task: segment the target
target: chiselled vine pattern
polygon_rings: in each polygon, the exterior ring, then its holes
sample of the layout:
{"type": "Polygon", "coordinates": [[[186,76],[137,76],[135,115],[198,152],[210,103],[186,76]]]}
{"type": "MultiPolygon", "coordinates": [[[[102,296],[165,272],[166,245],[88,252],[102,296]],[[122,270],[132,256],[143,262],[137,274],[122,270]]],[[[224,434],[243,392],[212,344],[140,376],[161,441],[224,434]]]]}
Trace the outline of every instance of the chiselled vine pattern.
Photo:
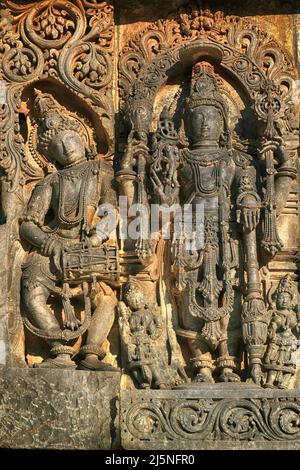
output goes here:
{"type": "Polygon", "coordinates": [[[2,4],[2,15],[0,27],[1,44],[0,48],[1,62],[1,78],[6,88],[6,101],[3,105],[1,128],[1,167],[11,181],[11,189],[16,190],[27,178],[38,177],[37,171],[24,159],[24,145],[18,129],[18,115],[22,89],[39,80],[55,79],[81,98],[95,111],[105,130],[107,141],[111,151],[113,143],[113,117],[111,93],[112,74],[113,28],[113,7],[104,2],[94,3],[84,0],[65,2],[57,0],[47,0],[33,4],[16,4],[8,0],[2,4]]]}
{"type": "Polygon", "coordinates": [[[150,443],[156,441],[202,441],[249,441],[253,440],[268,441],[291,441],[299,439],[300,433],[300,422],[299,418],[300,408],[299,399],[277,398],[239,398],[207,399],[188,399],[174,400],[165,398],[148,401],[143,399],[127,405],[124,411],[124,427],[131,437],[142,446],[146,441],[150,443]]]}

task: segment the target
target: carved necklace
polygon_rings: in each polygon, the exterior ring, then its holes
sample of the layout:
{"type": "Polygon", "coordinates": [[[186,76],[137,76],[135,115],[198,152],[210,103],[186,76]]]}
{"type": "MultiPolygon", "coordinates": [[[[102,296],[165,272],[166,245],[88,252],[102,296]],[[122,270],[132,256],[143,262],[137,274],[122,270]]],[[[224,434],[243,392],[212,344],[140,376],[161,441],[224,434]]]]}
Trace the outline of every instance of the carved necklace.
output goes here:
{"type": "Polygon", "coordinates": [[[193,176],[196,192],[208,195],[214,194],[219,184],[219,161],[214,165],[209,178],[206,172],[203,176],[203,170],[200,165],[193,163],[190,164],[193,172],[193,176]]]}
{"type": "Polygon", "coordinates": [[[229,159],[227,151],[224,149],[218,150],[211,153],[199,149],[199,150],[196,149],[192,151],[188,149],[184,149],[182,152],[182,156],[185,162],[191,164],[197,164],[200,166],[210,166],[217,162],[221,160],[226,161],[229,159]]]}
{"type": "Polygon", "coordinates": [[[86,189],[88,181],[90,166],[88,162],[87,162],[79,167],[71,167],[58,172],[59,180],[59,200],[58,215],[60,222],[71,227],[78,225],[85,217],[86,195],[86,189]],[[72,180],[80,178],[81,180],[80,188],[78,197],[74,200],[72,204],[66,204],[65,197],[66,193],[65,182],[67,180],[72,180]],[[75,213],[75,215],[71,215],[75,213]]]}

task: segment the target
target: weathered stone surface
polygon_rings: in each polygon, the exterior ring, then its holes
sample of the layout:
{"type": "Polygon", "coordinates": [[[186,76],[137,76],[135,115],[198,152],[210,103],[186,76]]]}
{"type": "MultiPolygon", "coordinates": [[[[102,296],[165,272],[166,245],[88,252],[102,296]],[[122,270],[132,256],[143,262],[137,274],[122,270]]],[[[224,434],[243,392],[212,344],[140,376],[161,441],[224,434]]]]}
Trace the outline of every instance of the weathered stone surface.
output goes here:
{"type": "Polygon", "coordinates": [[[169,450],[182,449],[189,450],[204,449],[245,449],[249,450],[266,449],[300,449],[300,395],[299,391],[262,390],[258,387],[245,384],[221,384],[209,385],[201,384],[189,387],[168,391],[122,391],[121,396],[121,438],[123,447],[127,449],[165,449],[169,450]]]}
{"type": "Polygon", "coordinates": [[[69,0],[3,0],[0,23],[0,262],[0,447],[64,449],[215,449],[300,448],[300,421],[299,172],[299,122],[300,2],[289,0],[126,0],[69,0]],[[104,232],[99,206],[107,202],[117,210],[119,225],[110,233],[104,232]],[[163,228],[163,215],[152,209],[158,205],[178,209],[163,228]],[[192,208],[190,226],[178,226],[175,218],[185,220],[187,204],[192,208]],[[136,204],[141,204],[149,224],[134,217],[136,204]],[[123,441],[120,437],[119,389],[124,390],[122,397],[123,441]],[[127,196],[128,215],[124,213],[117,196],[127,196]],[[137,231],[123,236],[130,221],[137,231]],[[113,373],[113,366],[122,367],[122,373],[113,373]],[[178,236],[178,227],[188,243],[178,236]]]}
{"type": "Polygon", "coordinates": [[[118,415],[120,374],[112,372],[94,372],[63,370],[48,370],[5,368],[0,368],[0,447],[9,448],[83,449],[110,449],[119,445],[118,415]]]}

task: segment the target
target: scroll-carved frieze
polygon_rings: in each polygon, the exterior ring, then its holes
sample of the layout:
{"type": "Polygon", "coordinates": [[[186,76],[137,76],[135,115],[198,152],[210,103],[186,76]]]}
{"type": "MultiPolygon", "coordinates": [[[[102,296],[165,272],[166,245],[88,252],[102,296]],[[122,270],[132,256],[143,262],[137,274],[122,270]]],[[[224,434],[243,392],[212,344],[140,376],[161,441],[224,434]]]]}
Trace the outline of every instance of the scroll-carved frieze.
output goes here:
{"type": "Polygon", "coordinates": [[[156,449],[162,442],[165,449],[212,448],[210,444],[220,445],[224,448],[234,442],[242,445],[248,442],[255,441],[260,443],[276,441],[280,447],[281,442],[290,443],[299,441],[299,420],[300,404],[297,398],[280,396],[276,397],[254,397],[246,397],[243,391],[240,397],[207,398],[177,397],[178,391],[168,397],[158,396],[150,400],[137,394],[133,397],[129,392],[123,394],[122,411],[123,422],[122,427],[122,437],[126,449],[138,447],[144,449],[156,449]]]}

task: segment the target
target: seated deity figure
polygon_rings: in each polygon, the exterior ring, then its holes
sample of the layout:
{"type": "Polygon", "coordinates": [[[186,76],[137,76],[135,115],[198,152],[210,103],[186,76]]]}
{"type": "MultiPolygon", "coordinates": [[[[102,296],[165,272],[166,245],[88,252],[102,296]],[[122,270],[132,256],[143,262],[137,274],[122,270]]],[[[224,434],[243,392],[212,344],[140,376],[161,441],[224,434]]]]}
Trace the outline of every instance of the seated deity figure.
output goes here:
{"type": "Polygon", "coordinates": [[[280,280],[276,293],[276,309],[271,312],[271,318],[268,330],[268,342],[264,365],[267,371],[267,379],[264,387],[269,388],[279,387],[283,389],[288,388],[292,377],[295,374],[296,366],[292,359],[292,353],[297,349],[296,345],[300,330],[300,322],[299,313],[293,310],[294,292],[293,283],[290,277],[287,275],[280,280]]]}
{"type": "Polygon", "coordinates": [[[75,352],[70,343],[71,339],[76,339],[87,330],[86,344],[82,345],[78,354],[81,358],[78,368],[92,370],[118,370],[102,361],[106,354],[102,346],[113,324],[116,304],[116,299],[112,289],[104,279],[105,275],[99,267],[99,259],[109,251],[109,246],[105,247],[105,236],[98,233],[93,226],[93,221],[98,205],[108,199],[112,202],[110,192],[113,173],[108,164],[102,160],[89,159],[91,153],[84,136],[85,129],[82,123],[70,115],[50,95],[36,91],[34,106],[34,115],[37,126],[37,150],[56,170],[38,182],[33,191],[20,226],[21,237],[29,243],[31,248],[23,266],[22,285],[22,294],[25,307],[25,325],[34,333],[48,341],[51,357],[34,366],[45,368],[76,368],[76,363],[72,358],[75,352]],[[70,300],[84,297],[85,306],[85,322],[76,315],[70,300]],[[59,299],[63,307],[61,319],[57,318],[47,302],[52,298],[59,299]]]}
{"type": "MultiPolygon", "coordinates": [[[[206,62],[199,62],[193,66],[190,94],[186,99],[183,115],[186,135],[190,144],[183,149],[174,132],[174,124],[171,117],[167,126],[165,109],[154,140],[160,144],[160,151],[155,154],[150,170],[150,178],[161,203],[173,205],[175,193],[181,206],[191,205],[194,215],[199,208],[204,211],[203,225],[204,236],[203,246],[195,249],[187,248],[186,240],[180,240],[175,243],[173,272],[177,273],[176,297],[181,325],[177,333],[187,339],[192,356],[193,380],[197,382],[240,382],[239,368],[233,350],[229,354],[228,341],[228,325],[233,316],[240,319],[240,327],[243,331],[243,339],[247,349],[250,379],[260,385],[262,361],[267,334],[266,310],[261,290],[257,252],[257,240],[256,229],[260,220],[261,200],[256,185],[259,180],[259,173],[251,155],[232,147],[229,125],[229,110],[212,65],[206,62]],[[164,167],[161,155],[169,155],[178,162],[175,175],[166,182],[163,176],[164,167]],[[173,195],[168,183],[175,180],[173,195]],[[181,153],[178,159],[176,150],[181,153]]],[[[193,220],[194,232],[201,228],[195,216],[193,220]]]]}

